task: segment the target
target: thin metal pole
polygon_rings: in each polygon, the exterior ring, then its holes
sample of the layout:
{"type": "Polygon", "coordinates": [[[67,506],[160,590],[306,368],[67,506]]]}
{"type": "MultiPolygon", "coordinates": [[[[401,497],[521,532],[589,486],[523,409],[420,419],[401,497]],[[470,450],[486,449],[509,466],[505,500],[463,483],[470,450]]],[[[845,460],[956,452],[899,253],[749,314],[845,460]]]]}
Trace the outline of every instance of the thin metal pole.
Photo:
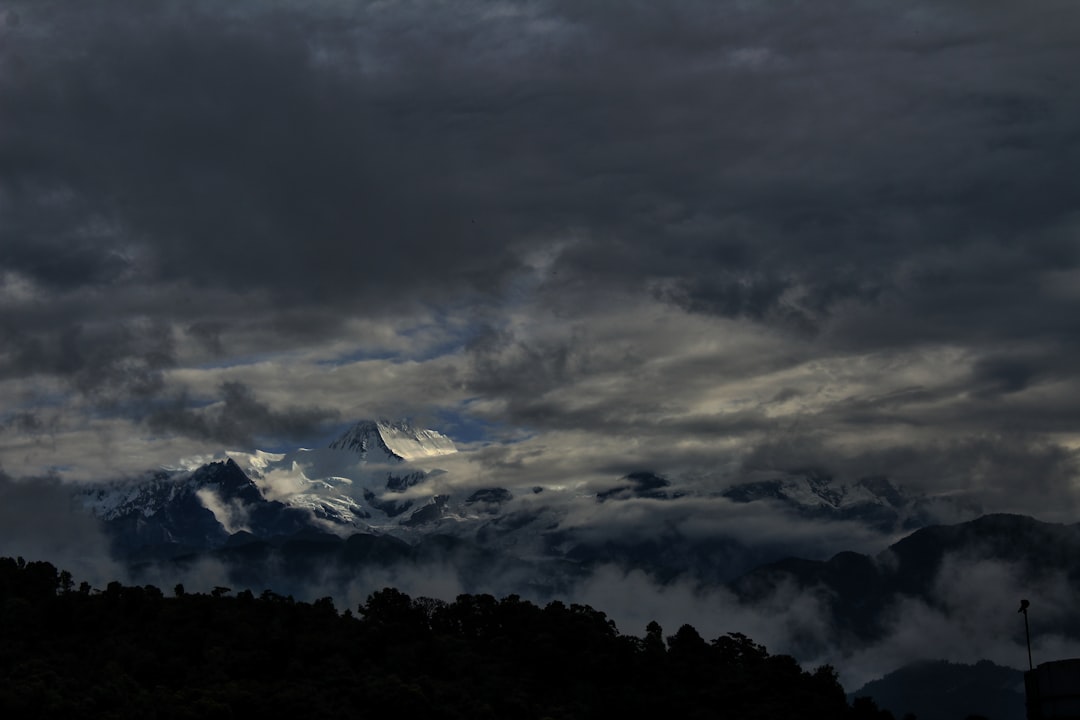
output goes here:
{"type": "Polygon", "coordinates": [[[1029,671],[1034,669],[1031,654],[1031,648],[1030,631],[1028,619],[1028,609],[1030,605],[1029,601],[1023,598],[1020,602],[1020,607],[1018,611],[1024,615],[1025,628],[1025,632],[1029,664],[1029,671]]]}
{"type": "Polygon", "coordinates": [[[1029,663],[1029,670],[1033,670],[1033,666],[1031,652],[1030,630],[1029,628],[1027,608],[1024,608],[1023,611],[1025,623],[1025,630],[1029,663]]]}

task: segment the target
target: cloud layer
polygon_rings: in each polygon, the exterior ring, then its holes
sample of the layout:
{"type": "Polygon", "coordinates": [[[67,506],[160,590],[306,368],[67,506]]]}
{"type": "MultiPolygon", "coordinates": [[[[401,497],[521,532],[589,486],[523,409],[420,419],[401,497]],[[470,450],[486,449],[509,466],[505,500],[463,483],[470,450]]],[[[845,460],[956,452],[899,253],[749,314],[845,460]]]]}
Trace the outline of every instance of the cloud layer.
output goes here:
{"type": "Polygon", "coordinates": [[[413,415],[476,440],[515,442],[481,451],[464,482],[500,475],[506,483],[588,483],[645,468],[715,485],[763,472],[818,466],[847,479],[879,473],[926,490],[976,494],[989,506],[1063,518],[1076,515],[1078,376],[1072,361],[1080,335],[1080,213],[1071,177],[1080,157],[1080,97],[1069,73],[1080,61],[1071,31],[1080,19],[1075,2],[1039,0],[1037,11],[1006,2],[915,2],[898,9],[858,0],[826,8],[804,3],[664,2],[396,2],[83,3],[6,0],[0,11],[0,460],[16,476],[55,471],[71,479],[123,473],[190,455],[315,442],[354,417],[413,415]]]}

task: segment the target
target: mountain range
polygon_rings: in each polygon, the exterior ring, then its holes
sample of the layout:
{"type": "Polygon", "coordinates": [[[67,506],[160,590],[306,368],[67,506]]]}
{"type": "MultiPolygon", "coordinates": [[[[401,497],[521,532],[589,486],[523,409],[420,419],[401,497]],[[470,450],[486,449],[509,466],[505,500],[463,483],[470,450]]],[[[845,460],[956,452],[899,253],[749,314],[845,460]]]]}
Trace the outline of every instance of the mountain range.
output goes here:
{"type": "Polygon", "coordinates": [[[886,476],[870,476],[859,479],[849,485],[838,481],[830,474],[816,467],[775,474],[769,479],[736,484],[723,491],[723,496],[735,502],[773,502],[796,511],[805,517],[857,521],[882,532],[911,530],[942,522],[973,518],[983,513],[982,509],[973,501],[949,496],[913,495],[896,486],[886,476]]]}
{"type": "MultiPolygon", "coordinates": [[[[118,553],[128,557],[167,557],[219,550],[235,535],[276,543],[297,532],[334,534],[343,538],[356,533],[393,537],[413,545],[440,534],[529,557],[563,557],[577,564],[611,562],[636,565],[669,577],[693,570],[712,581],[727,580],[765,560],[778,558],[776,547],[763,555],[732,537],[714,538],[697,545],[676,537],[642,537],[629,542],[593,539],[564,522],[568,493],[574,502],[615,503],[646,500],[661,502],[685,499],[692,491],[674,486],[667,477],[648,471],[633,472],[598,490],[532,487],[521,498],[505,487],[471,487],[465,491],[437,481],[439,460],[458,453],[453,441],[438,431],[417,427],[407,421],[360,421],[322,448],[300,448],[286,453],[234,452],[202,466],[154,470],[138,477],[81,487],[79,503],[106,523],[118,553]],[[716,563],[718,556],[735,560],[716,563]]],[[[776,474],[768,479],[734,485],[712,494],[735,504],[761,503],[808,519],[854,521],[883,534],[909,530],[949,519],[977,517],[979,509],[944,498],[910,495],[884,477],[862,478],[849,486],[816,469],[776,474]]]]}
{"type": "MultiPolygon", "coordinates": [[[[1080,621],[1071,611],[1071,599],[1080,594],[1080,525],[1056,525],[1017,515],[983,515],[971,504],[910,493],[879,476],[844,483],[819,470],[792,470],[710,491],[709,498],[757,517],[761,508],[820,526],[851,525],[893,540],[870,554],[847,550],[825,558],[805,557],[797,540],[754,543],[734,532],[690,533],[676,526],[644,533],[599,534],[569,517],[570,508],[654,513],[693,502],[704,491],[652,471],[632,472],[601,487],[575,487],[565,484],[514,490],[497,486],[460,488],[446,481],[438,465],[450,463],[458,451],[450,437],[403,421],[362,421],[321,447],[280,453],[236,452],[195,467],[159,469],[137,477],[79,487],[78,502],[103,521],[116,552],[136,572],[165,562],[185,567],[208,559],[220,564],[233,586],[287,590],[310,585],[346,587],[358,574],[380,569],[390,574],[453,567],[457,589],[467,592],[516,592],[539,599],[557,597],[605,566],[643,573],[657,583],[689,582],[698,589],[721,588],[743,607],[788,610],[777,597],[811,598],[827,634],[794,632],[791,650],[803,657],[856,657],[867,649],[902,636],[909,616],[924,624],[929,616],[963,633],[996,637],[1011,648],[1018,643],[1014,606],[1023,592],[1039,603],[1041,634],[1061,646],[1080,641],[1080,621]]],[[[933,647],[920,656],[935,657],[933,647]]]]}
{"type": "Polygon", "coordinates": [[[436,495],[419,501],[402,493],[427,479],[429,473],[409,467],[408,461],[456,453],[453,441],[436,431],[414,428],[410,423],[364,421],[356,424],[324,448],[301,448],[287,453],[229,452],[224,458],[193,468],[160,469],[139,477],[82,487],[81,504],[107,523],[121,551],[139,553],[157,545],[157,555],[211,550],[224,546],[230,536],[240,531],[266,540],[304,530],[346,533],[361,531],[384,533],[420,525],[432,512],[423,506],[446,506],[436,495]]]}

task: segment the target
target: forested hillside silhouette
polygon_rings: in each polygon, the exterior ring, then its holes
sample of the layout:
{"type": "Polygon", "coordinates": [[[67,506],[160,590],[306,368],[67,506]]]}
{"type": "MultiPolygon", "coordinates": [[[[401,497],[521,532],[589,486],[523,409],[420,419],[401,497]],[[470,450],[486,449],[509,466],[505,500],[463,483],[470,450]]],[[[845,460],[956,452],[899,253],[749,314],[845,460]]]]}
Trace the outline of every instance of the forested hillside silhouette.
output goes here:
{"type": "Polygon", "coordinates": [[[214,718],[265,716],[316,718],[416,717],[433,718],[888,718],[865,698],[849,706],[833,669],[827,665],[807,673],[788,655],[773,655],[744,635],[732,633],[707,642],[688,624],[666,638],[659,624],[650,623],[643,638],[621,634],[604,614],[588,606],[553,602],[542,608],[515,596],[461,595],[453,602],[410,597],[390,587],[372,594],[355,610],[339,611],[328,597],[307,604],[266,590],[259,595],[218,587],[204,593],[111,583],[100,591],[47,563],[0,557],[0,714],[5,717],[214,718]]]}

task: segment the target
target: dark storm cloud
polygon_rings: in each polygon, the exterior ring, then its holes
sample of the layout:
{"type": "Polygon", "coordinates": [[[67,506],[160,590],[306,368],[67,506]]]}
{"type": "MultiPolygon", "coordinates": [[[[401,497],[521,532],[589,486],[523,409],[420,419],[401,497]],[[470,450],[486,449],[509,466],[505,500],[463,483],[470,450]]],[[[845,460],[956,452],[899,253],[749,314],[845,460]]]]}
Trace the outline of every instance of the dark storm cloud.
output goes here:
{"type": "Polygon", "coordinates": [[[673,287],[660,292],[661,297],[672,301],[691,312],[700,312],[731,317],[744,316],[759,320],[779,307],[783,295],[791,286],[791,282],[782,278],[736,277],[723,278],[695,278],[689,281],[680,281],[673,287]]]}
{"type": "Polygon", "coordinates": [[[1041,271],[1076,265],[1076,247],[1070,232],[1051,233],[1077,209],[1067,181],[1077,155],[1077,99],[1060,73],[1076,51],[1059,44],[1058,23],[964,3],[894,18],[865,3],[849,3],[844,13],[794,6],[770,9],[687,2],[628,6],[614,16],[599,4],[505,5],[521,12],[499,21],[469,2],[456,9],[412,3],[378,11],[361,3],[354,11],[216,13],[194,4],[183,13],[52,8],[52,14],[26,12],[20,28],[43,26],[69,43],[66,51],[24,39],[24,75],[6,82],[5,189],[19,219],[5,237],[5,264],[46,284],[102,283],[123,274],[119,248],[141,246],[150,279],[268,292],[271,303],[396,303],[406,282],[410,299],[497,288],[518,263],[516,249],[547,234],[582,228],[588,239],[564,255],[559,267],[569,275],[626,284],[659,281],[659,293],[692,311],[764,319],[772,309],[818,323],[838,301],[872,302],[889,295],[907,311],[933,308],[953,332],[962,321],[984,324],[991,308],[1030,307],[1041,271]],[[72,242],[97,224],[99,238],[72,242]],[[1005,21],[1019,26],[1001,38],[1005,21]]]}
{"type": "Polygon", "coordinates": [[[33,438],[40,438],[54,432],[58,428],[59,420],[55,415],[50,417],[40,413],[25,411],[15,413],[0,424],[0,432],[12,432],[33,438]]]}
{"type": "Polygon", "coordinates": [[[513,333],[487,328],[472,339],[467,347],[475,365],[467,382],[469,391],[485,395],[536,399],[547,391],[567,385],[583,375],[596,371],[597,353],[593,344],[571,332],[569,336],[552,342],[536,342],[517,337],[513,333]]]}
{"type": "Polygon", "coordinates": [[[1008,394],[1022,391],[1038,379],[1039,370],[1036,365],[1021,358],[998,357],[984,357],[978,361],[973,369],[973,380],[977,386],[982,385],[981,392],[988,395],[1008,394]]]}
{"type": "Polygon", "coordinates": [[[160,323],[132,322],[91,325],[74,324],[56,331],[16,330],[4,334],[5,345],[15,350],[0,360],[0,377],[17,377],[39,373],[67,377],[78,390],[105,400],[118,400],[132,396],[154,395],[163,385],[160,371],[173,365],[173,341],[169,330],[160,323]]]}
{"type": "MultiPolygon", "coordinates": [[[[2,376],[56,375],[92,396],[191,398],[165,390],[167,371],[179,365],[178,335],[203,354],[227,361],[243,333],[248,354],[335,340],[351,318],[396,318],[430,305],[494,328],[467,348],[463,390],[489,401],[490,418],[542,428],[642,428],[664,437],[740,437],[791,431],[790,418],[747,400],[738,411],[712,414],[689,401],[711,384],[836,356],[950,345],[963,349],[972,372],[941,387],[912,384],[802,412],[812,440],[837,428],[946,424],[964,434],[1001,433],[1019,417],[1050,433],[1076,414],[1070,402],[1031,395],[1076,375],[1064,365],[1080,338],[1080,294],[1072,289],[1080,263],[1080,211],[1071,180],[1080,157],[1080,96],[1068,70],[1080,62],[1071,31],[1080,20],[1076,3],[1043,0],[1035,12],[1004,2],[915,3],[896,8],[856,0],[829,7],[796,3],[640,2],[421,2],[236,4],[12,2],[21,21],[4,27],[0,75],[0,270],[23,299],[0,307],[2,376]],[[603,335],[601,307],[657,301],[690,315],[765,327],[776,336],[775,357],[748,352],[742,365],[713,356],[655,368],[648,353],[603,335]],[[565,322],[561,336],[532,337],[506,319],[514,312],[565,322]]],[[[237,440],[283,427],[264,404],[250,426],[187,406],[153,414],[158,430],[237,440]]],[[[804,384],[776,402],[796,405],[813,395],[804,384]]]]}
{"type": "Polygon", "coordinates": [[[278,302],[331,302],[359,298],[384,305],[400,301],[399,283],[416,278],[409,294],[422,293],[436,280],[495,285],[507,259],[501,249],[509,237],[495,235],[497,219],[481,212],[463,177],[475,140],[448,126],[475,80],[453,94],[438,91],[429,58],[416,67],[392,68],[385,80],[317,64],[312,44],[341,44],[328,20],[301,23],[286,13],[236,19],[193,11],[181,19],[147,10],[99,10],[96,25],[74,28],[66,8],[56,7],[57,18],[37,20],[75,44],[64,53],[33,45],[24,76],[7,83],[9,131],[3,148],[8,194],[26,217],[6,234],[6,265],[41,282],[70,285],[109,277],[103,256],[132,244],[148,253],[141,281],[186,281],[197,287],[270,288],[278,302]],[[64,239],[100,218],[115,232],[83,247],[64,239]],[[52,249],[24,249],[60,235],[52,249]],[[39,211],[47,202],[60,205],[50,217],[39,211]],[[465,146],[462,157],[451,156],[460,140],[465,146]]]}
{"type": "Polygon", "coordinates": [[[337,412],[311,407],[292,407],[277,411],[258,399],[250,388],[240,382],[224,382],[220,388],[221,400],[209,406],[193,410],[191,400],[184,396],[176,397],[158,405],[147,417],[148,426],[156,432],[175,433],[193,438],[242,447],[254,447],[257,438],[297,438],[309,436],[337,420],[337,412]]]}

